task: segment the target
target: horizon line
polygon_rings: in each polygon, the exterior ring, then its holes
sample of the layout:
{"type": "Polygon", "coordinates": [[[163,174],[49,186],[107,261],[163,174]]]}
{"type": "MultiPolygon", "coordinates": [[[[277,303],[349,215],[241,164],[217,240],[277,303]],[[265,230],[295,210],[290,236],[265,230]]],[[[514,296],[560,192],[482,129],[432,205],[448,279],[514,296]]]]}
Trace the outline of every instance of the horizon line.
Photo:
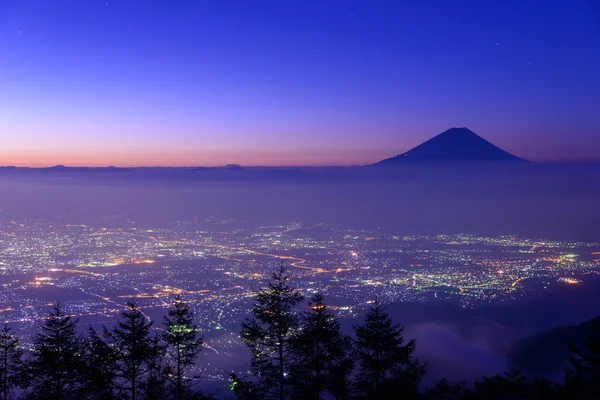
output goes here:
{"type": "MultiPolygon", "coordinates": [[[[118,169],[157,168],[188,169],[191,168],[283,168],[351,168],[362,167],[377,164],[376,163],[364,164],[336,165],[252,165],[230,164],[208,165],[130,165],[126,166],[118,165],[70,165],[58,164],[43,166],[19,165],[0,165],[1,169],[47,169],[58,168],[73,169],[77,168],[96,169],[109,169],[113,168],[118,169]]],[[[600,160],[574,161],[536,161],[526,160],[530,164],[555,165],[592,164],[600,164],[600,160]]],[[[504,164],[504,162],[484,161],[487,164],[504,164]]],[[[440,162],[433,161],[426,164],[439,166],[440,162]]],[[[464,161],[471,163],[476,161],[467,161],[464,161]]]]}

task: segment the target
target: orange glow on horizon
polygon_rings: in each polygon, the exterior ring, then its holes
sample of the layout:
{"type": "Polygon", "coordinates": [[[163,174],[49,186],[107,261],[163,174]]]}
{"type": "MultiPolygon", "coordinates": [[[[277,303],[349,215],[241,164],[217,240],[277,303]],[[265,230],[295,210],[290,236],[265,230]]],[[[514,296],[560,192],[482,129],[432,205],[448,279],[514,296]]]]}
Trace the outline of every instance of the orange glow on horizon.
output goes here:
{"type": "MultiPolygon", "coordinates": [[[[395,151],[385,150],[349,150],[329,151],[322,149],[316,150],[307,148],[295,150],[281,149],[247,149],[233,148],[229,150],[218,148],[213,150],[205,148],[197,151],[169,147],[161,148],[133,148],[129,146],[116,149],[103,145],[97,147],[85,146],[66,149],[41,148],[17,149],[4,148],[0,150],[0,166],[10,166],[40,168],[62,165],[70,167],[150,167],[161,166],[168,167],[223,166],[229,164],[236,164],[244,166],[266,166],[270,167],[285,166],[344,166],[369,164],[394,155],[395,151]]],[[[193,149],[199,146],[189,146],[193,149]]]]}

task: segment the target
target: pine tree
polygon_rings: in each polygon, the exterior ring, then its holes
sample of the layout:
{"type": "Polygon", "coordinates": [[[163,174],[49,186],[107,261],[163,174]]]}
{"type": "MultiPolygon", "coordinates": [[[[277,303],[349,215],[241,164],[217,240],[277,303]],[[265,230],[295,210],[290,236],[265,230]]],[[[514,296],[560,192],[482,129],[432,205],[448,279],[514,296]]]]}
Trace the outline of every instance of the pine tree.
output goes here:
{"type": "Polygon", "coordinates": [[[242,324],[241,337],[251,352],[252,356],[250,370],[257,378],[256,385],[242,385],[237,387],[251,387],[260,393],[260,397],[266,399],[284,399],[288,391],[288,376],[290,368],[290,340],[298,329],[298,318],[293,310],[303,299],[299,290],[291,287],[288,283],[289,277],[282,263],[279,268],[272,276],[266,287],[256,292],[256,301],[252,309],[253,318],[246,318],[242,324]]]}
{"type": "Polygon", "coordinates": [[[235,395],[238,400],[262,400],[263,398],[259,387],[257,383],[249,380],[246,377],[242,378],[238,377],[236,373],[232,372],[229,377],[229,382],[228,387],[235,395]]]}
{"type": "Polygon", "coordinates": [[[156,334],[151,338],[152,342],[148,356],[147,367],[147,378],[141,383],[140,387],[144,400],[163,400],[169,398],[169,391],[167,385],[167,381],[171,371],[169,365],[163,365],[166,347],[162,344],[160,335],[156,334]]]}
{"type": "Polygon", "coordinates": [[[70,316],[66,315],[60,304],[56,304],[52,309],[48,318],[41,327],[41,332],[35,335],[32,359],[28,362],[30,395],[34,398],[40,398],[58,400],[75,398],[81,389],[83,380],[82,373],[84,364],[82,359],[83,347],[83,340],[76,330],[77,319],[72,320],[70,316]]]}
{"type": "Polygon", "coordinates": [[[377,301],[367,314],[363,325],[354,326],[356,338],[354,345],[358,368],[355,380],[356,391],[363,398],[376,399],[397,398],[413,398],[418,397],[418,386],[425,372],[425,366],[420,364],[413,356],[415,348],[415,339],[411,340],[404,345],[403,330],[402,325],[394,325],[391,318],[385,311],[381,303],[377,301]]]}
{"type": "Polygon", "coordinates": [[[354,364],[351,355],[351,340],[340,332],[340,325],[336,318],[328,311],[321,293],[314,294],[309,303],[309,311],[302,314],[301,321],[302,331],[291,340],[291,349],[293,364],[291,368],[292,398],[299,399],[321,399],[328,395],[337,398],[348,398],[349,376],[354,364]]]}
{"type": "Polygon", "coordinates": [[[168,315],[164,317],[164,321],[165,331],[162,337],[168,346],[168,352],[173,361],[171,367],[173,378],[171,388],[174,394],[174,398],[178,400],[189,398],[192,379],[186,374],[196,366],[197,357],[202,348],[203,340],[199,333],[200,329],[194,322],[193,312],[189,308],[188,304],[178,296],[173,308],[168,311],[168,315]]]}
{"type": "Polygon", "coordinates": [[[85,368],[84,372],[85,376],[85,384],[82,393],[83,397],[90,400],[101,400],[113,397],[115,393],[116,365],[117,354],[98,334],[90,325],[88,331],[88,335],[84,354],[85,368]]]}
{"type": "Polygon", "coordinates": [[[22,385],[23,381],[23,351],[19,343],[19,339],[6,323],[0,333],[0,400],[11,400],[14,389],[22,385]]]}
{"type": "MultiPolygon", "coordinates": [[[[482,399],[499,400],[512,399],[519,400],[538,399],[551,400],[563,398],[560,385],[545,379],[527,377],[519,369],[511,368],[502,375],[498,375],[490,377],[483,377],[475,382],[472,390],[467,390],[462,398],[466,400],[477,400],[482,399]]],[[[581,397],[566,397],[579,399],[581,397]]]]}
{"type": "Polygon", "coordinates": [[[443,378],[438,382],[426,392],[424,398],[428,400],[459,400],[463,399],[466,392],[466,382],[464,381],[454,383],[449,381],[445,378],[443,378]]]}
{"type": "Polygon", "coordinates": [[[127,309],[121,313],[122,320],[117,322],[116,326],[111,330],[104,328],[103,334],[108,344],[117,354],[115,362],[116,386],[122,396],[135,400],[141,397],[141,387],[149,372],[149,364],[153,359],[156,345],[150,333],[153,322],[148,321],[136,302],[132,300],[127,303],[127,309]]]}
{"type": "Polygon", "coordinates": [[[600,398],[600,317],[595,319],[592,327],[592,331],[584,342],[582,349],[570,343],[571,353],[570,360],[570,365],[566,372],[565,379],[565,388],[568,394],[582,399],[596,399],[600,398]]]}

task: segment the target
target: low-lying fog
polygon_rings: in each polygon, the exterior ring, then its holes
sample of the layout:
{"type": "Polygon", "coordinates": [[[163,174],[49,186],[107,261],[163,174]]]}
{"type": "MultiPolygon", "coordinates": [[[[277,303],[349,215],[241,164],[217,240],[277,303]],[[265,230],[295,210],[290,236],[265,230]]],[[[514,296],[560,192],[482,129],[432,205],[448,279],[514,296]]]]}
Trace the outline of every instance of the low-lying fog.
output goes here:
{"type": "Polygon", "coordinates": [[[484,234],[518,234],[526,236],[575,240],[600,240],[600,166],[561,165],[531,165],[496,167],[469,165],[458,167],[409,167],[392,170],[336,168],[329,169],[235,170],[150,169],[117,171],[103,170],[0,170],[0,218],[68,218],[74,221],[100,223],[102,218],[119,214],[139,224],[156,225],[169,225],[178,220],[203,219],[217,216],[221,219],[233,218],[261,224],[295,221],[308,223],[329,222],[345,226],[411,233],[444,233],[474,231],[484,234]]]}

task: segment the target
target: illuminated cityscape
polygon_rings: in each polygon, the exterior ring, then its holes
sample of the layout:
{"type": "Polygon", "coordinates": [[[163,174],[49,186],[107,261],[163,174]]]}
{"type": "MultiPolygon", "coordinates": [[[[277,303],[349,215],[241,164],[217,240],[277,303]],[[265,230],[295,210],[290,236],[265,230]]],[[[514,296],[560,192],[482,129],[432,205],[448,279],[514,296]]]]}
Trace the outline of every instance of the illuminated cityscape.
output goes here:
{"type": "MultiPolygon", "coordinates": [[[[402,301],[451,301],[467,307],[537,296],[555,285],[573,285],[600,271],[600,244],[529,239],[516,236],[484,237],[473,234],[416,236],[346,229],[338,226],[322,224],[311,226],[295,223],[278,226],[249,226],[243,223],[231,229],[224,222],[218,229],[200,230],[184,227],[147,229],[138,227],[109,228],[86,225],[63,225],[41,221],[9,221],[2,224],[0,231],[1,302],[6,306],[0,312],[4,320],[23,328],[25,334],[38,325],[55,299],[61,299],[69,313],[82,317],[81,323],[106,324],[114,322],[127,300],[135,297],[140,301],[149,318],[160,319],[177,294],[190,303],[207,340],[207,347],[217,354],[239,346],[238,336],[239,324],[250,308],[252,291],[260,287],[281,259],[287,266],[295,284],[307,295],[319,291],[324,293],[333,310],[341,317],[354,317],[377,297],[388,303],[402,301]]],[[[207,376],[224,377],[208,368],[207,376]]]]}
{"type": "Polygon", "coordinates": [[[25,321],[33,317],[28,310],[44,304],[42,287],[66,293],[60,298],[69,298],[87,313],[109,314],[115,306],[134,296],[149,300],[149,305],[159,307],[175,295],[183,294],[195,303],[234,305],[245,300],[264,280],[279,260],[283,260],[288,267],[296,285],[307,293],[322,291],[333,301],[352,308],[364,303],[374,295],[383,297],[387,301],[425,301],[431,297],[455,300],[466,306],[476,306],[479,302],[500,301],[532,294],[542,287],[531,284],[557,282],[575,284],[587,274],[597,274],[600,266],[600,243],[542,241],[514,236],[484,237],[473,234],[426,236],[398,235],[345,229],[330,225],[305,226],[297,223],[280,226],[264,226],[223,231],[126,228],[100,228],[83,225],[59,225],[40,222],[12,222],[3,225],[0,234],[0,264],[2,271],[2,294],[4,302],[15,306],[3,311],[6,320],[25,321]]]}

